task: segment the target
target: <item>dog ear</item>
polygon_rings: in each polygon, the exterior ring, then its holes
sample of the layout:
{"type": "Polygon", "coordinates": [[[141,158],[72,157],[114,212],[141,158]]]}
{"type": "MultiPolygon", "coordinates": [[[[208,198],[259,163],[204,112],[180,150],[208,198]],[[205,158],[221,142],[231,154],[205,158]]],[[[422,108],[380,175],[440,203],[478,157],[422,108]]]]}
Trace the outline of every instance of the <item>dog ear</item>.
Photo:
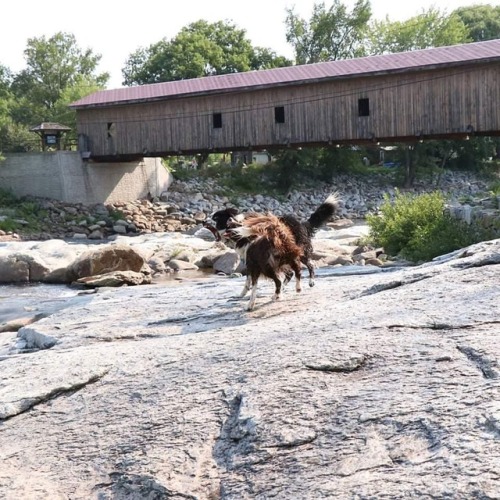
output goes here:
{"type": "Polygon", "coordinates": [[[226,209],[228,213],[231,217],[232,217],[236,216],[239,212],[238,209],[234,208],[228,208],[226,209]]]}

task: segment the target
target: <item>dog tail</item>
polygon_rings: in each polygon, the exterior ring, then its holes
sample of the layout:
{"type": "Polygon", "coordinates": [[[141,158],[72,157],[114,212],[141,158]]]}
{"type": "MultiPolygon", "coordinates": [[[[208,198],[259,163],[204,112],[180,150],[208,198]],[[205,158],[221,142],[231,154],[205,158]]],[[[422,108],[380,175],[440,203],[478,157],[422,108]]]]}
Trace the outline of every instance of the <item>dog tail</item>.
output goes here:
{"type": "Polygon", "coordinates": [[[307,222],[313,232],[315,231],[328,221],[338,210],[340,199],[338,192],[334,192],[321,204],[309,218],[307,222]]]}

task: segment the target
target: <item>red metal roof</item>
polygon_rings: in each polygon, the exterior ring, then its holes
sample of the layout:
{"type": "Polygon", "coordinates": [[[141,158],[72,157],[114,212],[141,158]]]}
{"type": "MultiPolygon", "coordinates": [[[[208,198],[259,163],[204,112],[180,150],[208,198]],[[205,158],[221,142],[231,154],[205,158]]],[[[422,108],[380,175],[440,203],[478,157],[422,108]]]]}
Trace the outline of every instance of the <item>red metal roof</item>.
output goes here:
{"type": "Polygon", "coordinates": [[[76,108],[115,105],[137,102],[208,93],[240,90],[270,86],[303,83],[314,81],[410,70],[422,69],[448,65],[457,65],[470,62],[478,62],[490,60],[500,60],[500,39],[489,41],[382,55],[371,56],[360,58],[286,67],[273,69],[205,77],[199,78],[99,91],[72,103],[69,107],[76,108]]]}

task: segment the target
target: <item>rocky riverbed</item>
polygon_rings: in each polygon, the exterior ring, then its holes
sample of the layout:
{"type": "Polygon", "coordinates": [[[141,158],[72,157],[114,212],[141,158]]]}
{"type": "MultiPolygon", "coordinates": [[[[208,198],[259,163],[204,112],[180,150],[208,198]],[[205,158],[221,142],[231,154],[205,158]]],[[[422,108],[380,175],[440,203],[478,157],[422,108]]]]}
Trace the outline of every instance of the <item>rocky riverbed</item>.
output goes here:
{"type": "MultiPolygon", "coordinates": [[[[500,381],[500,239],[474,245],[423,265],[410,267],[388,263],[379,251],[360,246],[357,241],[367,228],[348,219],[362,214],[344,183],[344,201],[338,219],[319,232],[314,241],[314,259],[319,272],[315,287],[296,294],[292,282],[279,302],[272,302],[272,284],[261,281],[255,311],[246,312],[246,299],[238,299],[244,280],[238,273],[239,262],[232,251],[216,243],[201,225],[207,214],[230,200],[206,194],[200,184],[180,184],[164,200],[140,201],[131,205],[154,211],[174,207],[157,218],[179,220],[179,228],[140,227],[132,214],[123,213],[122,229],[115,231],[105,217],[117,223],[108,206],[91,229],[87,215],[78,225],[84,232],[73,232],[66,210],[60,227],[52,220],[47,236],[29,242],[8,234],[0,244],[0,277],[12,284],[0,286],[0,499],[45,498],[110,500],[156,498],[224,499],[419,498],[499,498],[500,381]],[[116,278],[127,284],[150,283],[146,286],[116,286],[116,278]]],[[[293,194],[284,202],[256,195],[240,201],[242,209],[294,212],[305,219],[336,185],[311,192],[293,194]]],[[[367,186],[358,195],[364,206],[377,206],[367,186]]],[[[483,192],[484,186],[471,183],[470,194],[483,192]]],[[[379,195],[388,188],[372,187],[379,195]]],[[[152,212],[143,217],[156,221],[152,212]]]]}
{"type": "Polygon", "coordinates": [[[425,265],[387,270],[371,267],[372,274],[344,274],[357,266],[321,269],[315,287],[296,294],[291,285],[280,302],[271,302],[272,285],[262,282],[254,312],[245,311],[245,300],[237,300],[244,278],[185,281],[178,286],[151,285],[139,287],[105,288],[16,332],[0,333],[3,344],[11,346],[0,361],[0,497],[9,500],[25,498],[102,499],[187,498],[191,499],[398,498],[496,499],[500,494],[500,415],[499,396],[500,240],[477,244],[425,265]]]}
{"type": "MultiPolygon", "coordinates": [[[[393,199],[396,192],[392,176],[387,171],[369,176],[338,175],[329,183],[320,183],[313,189],[296,189],[279,198],[260,194],[252,195],[240,195],[223,190],[215,178],[195,179],[188,181],[175,181],[161,198],[109,204],[86,205],[65,203],[52,200],[36,200],[41,206],[41,230],[35,233],[25,230],[5,232],[0,230],[0,241],[13,240],[40,240],[55,239],[98,242],[104,241],[117,235],[131,235],[164,232],[176,232],[184,234],[195,234],[210,214],[226,206],[236,206],[243,211],[271,211],[279,215],[293,213],[304,220],[334,191],[338,192],[342,201],[337,216],[342,219],[361,220],[369,213],[377,212],[386,195],[393,199]]],[[[450,196],[450,206],[460,209],[460,201],[476,205],[480,211],[498,207],[498,199],[488,196],[488,187],[491,182],[472,173],[447,171],[441,177],[430,178],[417,182],[411,192],[416,194],[438,190],[450,196]]],[[[0,220],[9,215],[0,209],[0,220]]],[[[27,222],[20,219],[16,223],[27,226],[27,222]]]]}

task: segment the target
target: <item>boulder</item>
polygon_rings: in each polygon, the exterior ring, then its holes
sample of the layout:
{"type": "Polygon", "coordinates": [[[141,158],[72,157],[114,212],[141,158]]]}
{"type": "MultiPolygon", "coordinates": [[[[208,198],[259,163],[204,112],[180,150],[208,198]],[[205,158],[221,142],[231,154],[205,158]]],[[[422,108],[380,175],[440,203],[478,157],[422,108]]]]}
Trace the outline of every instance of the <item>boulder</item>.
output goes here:
{"type": "Polygon", "coordinates": [[[236,252],[232,251],[228,251],[222,255],[214,261],[213,266],[214,272],[218,272],[230,275],[237,271],[239,267],[240,263],[240,257],[236,252]]]}
{"type": "Polygon", "coordinates": [[[0,255],[0,283],[28,283],[30,280],[30,273],[29,264],[25,260],[19,259],[13,255],[5,255],[7,256],[0,255]]]}
{"type": "Polygon", "coordinates": [[[115,271],[133,271],[138,273],[142,271],[148,271],[149,269],[142,254],[130,246],[121,244],[107,245],[102,247],[92,248],[80,256],[71,266],[71,273],[74,280],[85,277],[99,275],[109,273],[115,271]]]}

